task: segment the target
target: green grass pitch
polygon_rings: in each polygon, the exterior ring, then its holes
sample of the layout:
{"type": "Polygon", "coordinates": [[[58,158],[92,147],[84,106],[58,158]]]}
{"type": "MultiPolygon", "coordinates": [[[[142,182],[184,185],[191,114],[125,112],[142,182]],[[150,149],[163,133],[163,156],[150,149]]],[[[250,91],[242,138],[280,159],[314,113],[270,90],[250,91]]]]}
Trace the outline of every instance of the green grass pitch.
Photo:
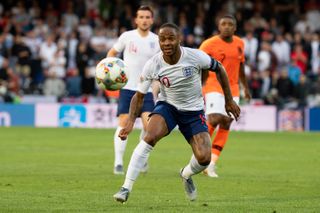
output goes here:
{"type": "MultiPolygon", "coordinates": [[[[179,169],[187,164],[191,155],[191,149],[179,132],[175,131],[167,137],[160,141],[150,156],[150,171],[145,175],[140,175],[126,204],[121,204],[114,201],[112,196],[123,183],[124,176],[113,176],[113,136],[114,130],[91,129],[21,128],[0,128],[0,212],[180,212],[270,212],[320,212],[320,133],[273,133],[231,132],[229,140],[218,164],[219,179],[209,178],[201,174],[194,176],[194,180],[198,190],[198,199],[194,202],[190,202],[186,199],[181,181],[178,173],[179,169]]],[[[134,131],[130,136],[125,157],[125,167],[126,169],[133,149],[137,143],[139,131],[134,131]]]]}

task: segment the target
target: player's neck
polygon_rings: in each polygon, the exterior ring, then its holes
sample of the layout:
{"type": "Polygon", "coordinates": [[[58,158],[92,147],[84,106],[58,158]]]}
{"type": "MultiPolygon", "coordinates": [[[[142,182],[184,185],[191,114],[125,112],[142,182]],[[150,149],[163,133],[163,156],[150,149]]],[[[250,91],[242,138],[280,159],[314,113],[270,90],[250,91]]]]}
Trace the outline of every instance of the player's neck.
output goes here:
{"type": "Polygon", "coordinates": [[[174,55],[170,56],[163,55],[163,58],[166,63],[172,65],[177,64],[180,59],[182,53],[181,50],[180,46],[177,50],[177,51],[174,55]]]}
{"type": "Polygon", "coordinates": [[[218,36],[224,41],[228,43],[231,43],[233,40],[233,36],[224,37],[221,35],[218,36]]]}
{"type": "Polygon", "coordinates": [[[148,36],[149,32],[149,30],[142,30],[138,28],[137,27],[137,31],[141,37],[145,37],[148,36]]]}

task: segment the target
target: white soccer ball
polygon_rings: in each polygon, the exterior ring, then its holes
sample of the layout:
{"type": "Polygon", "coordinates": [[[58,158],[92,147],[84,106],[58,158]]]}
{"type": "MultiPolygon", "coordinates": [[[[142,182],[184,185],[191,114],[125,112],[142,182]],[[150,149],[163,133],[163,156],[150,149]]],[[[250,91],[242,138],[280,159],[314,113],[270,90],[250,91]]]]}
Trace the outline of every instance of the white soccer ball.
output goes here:
{"type": "Polygon", "coordinates": [[[96,80],[100,88],[115,91],[113,90],[118,90],[125,86],[128,80],[128,75],[124,61],[119,58],[113,57],[108,57],[103,59],[98,63],[96,67],[95,74],[96,80]]]}

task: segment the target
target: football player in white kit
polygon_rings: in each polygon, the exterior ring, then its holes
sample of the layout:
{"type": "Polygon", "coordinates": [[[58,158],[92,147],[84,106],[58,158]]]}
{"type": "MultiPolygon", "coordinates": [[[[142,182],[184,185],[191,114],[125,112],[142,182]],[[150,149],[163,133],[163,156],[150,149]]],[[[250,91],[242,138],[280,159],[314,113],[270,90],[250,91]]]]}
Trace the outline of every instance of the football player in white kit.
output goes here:
{"type": "Polygon", "coordinates": [[[218,76],[226,98],[226,112],[238,119],[240,113],[240,109],[237,104],[233,101],[229,86],[228,79],[226,72],[222,65],[201,50],[193,49],[180,46],[180,30],[175,24],[167,23],[160,27],[159,34],[159,41],[161,52],[157,54],[148,61],[144,67],[136,93],[132,99],[129,116],[126,124],[119,134],[120,138],[126,138],[132,130],[136,117],[139,115],[145,95],[153,80],[160,80],[160,92],[157,103],[150,117],[147,127],[145,136],[136,147],[132,155],[126,175],[125,181],[119,192],[114,195],[115,200],[121,202],[126,202],[135,181],[138,176],[143,165],[148,159],[149,155],[153,148],[159,140],[167,135],[178,125],[180,131],[188,142],[193,150],[193,154],[189,163],[180,171],[180,175],[183,181],[186,194],[191,201],[196,199],[197,192],[192,180],[191,176],[201,172],[208,166],[211,160],[211,143],[203,109],[204,105],[202,94],[201,76],[202,70],[206,70],[215,71],[218,76]]]}
{"type": "MultiPolygon", "coordinates": [[[[153,10],[148,6],[140,6],[137,11],[135,21],[137,28],[134,30],[124,32],[119,38],[112,48],[108,51],[107,57],[115,57],[121,52],[123,52],[123,58],[128,70],[129,76],[128,83],[120,90],[120,94],[117,114],[119,122],[117,129],[114,135],[114,149],[115,153],[114,170],[114,174],[124,174],[123,163],[123,157],[128,139],[121,140],[118,135],[120,130],[125,126],[125,121],[127,120],[128,116],[131,99],[137,90],[137,86],[143,67],[147,60],[160,51],[158,39],[158,36],[150,31],[150,29],[153,23],[153,10]]],[[[146,128],[148,116],[155,106],[151,89],[147,91],[140,115],[142,120],[144,131],[146,128]]],[[[148,167],[148,166],[147,161],[142,169],[145,173],[148,167]]],[[[143,135],[143,130],[141,136],[143,135]]]]}

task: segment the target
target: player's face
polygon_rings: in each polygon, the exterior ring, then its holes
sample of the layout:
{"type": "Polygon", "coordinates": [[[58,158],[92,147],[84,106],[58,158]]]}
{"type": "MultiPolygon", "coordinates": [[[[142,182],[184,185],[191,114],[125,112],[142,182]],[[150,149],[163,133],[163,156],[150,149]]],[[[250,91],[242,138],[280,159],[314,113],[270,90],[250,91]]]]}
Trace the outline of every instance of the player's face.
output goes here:
{"type": "Polygon", "coordinates": [[[219,22],[219,26],[218,26],[220,33],[223,37],[231,37],[234,33],[236,29],[235,23],[233,19],[229,18],[222,18],[219,22]]]}
{"type": "Polygon", "coordinates": [[[174,29],[169,27],[165,27],[165,28],[160,29],[158,36],[159,36],[159,41],[160,47],[162,51],[165,56],[171,56],[177,53],[177,49],[179,48],[180,40],[180,34],[174,29]]]}
{"type": "Polygon", "coordinates": [[[137,13],[137,17],[135,18],[135,22],[138,28],[143,31],[148,31],[153,23],[153,19],[152,14],[150,11],[146,10],[138,10],[137,13]]]}

